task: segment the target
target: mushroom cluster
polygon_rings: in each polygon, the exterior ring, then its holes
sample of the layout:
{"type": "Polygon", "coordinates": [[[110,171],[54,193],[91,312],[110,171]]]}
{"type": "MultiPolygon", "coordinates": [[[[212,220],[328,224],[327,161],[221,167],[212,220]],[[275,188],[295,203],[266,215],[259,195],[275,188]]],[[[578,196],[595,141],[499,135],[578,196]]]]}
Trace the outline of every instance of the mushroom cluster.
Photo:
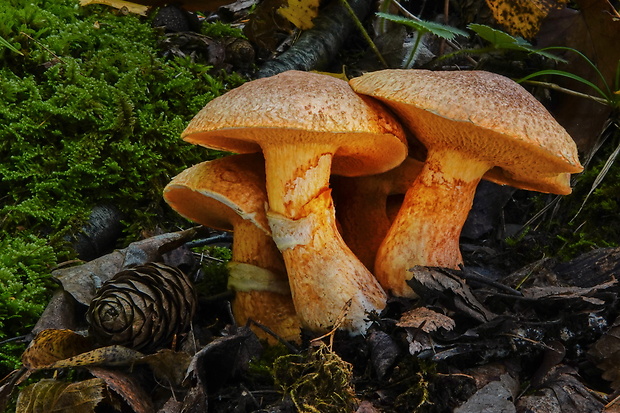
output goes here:
{"type": "Polygon", "coordinates": [[[459,246],[460,233],[480,178],[525,189],[560,194],[570,193],[569,176],[582,170],[573,140],[536,99],[512,80],[485,71],[439,72],[412,69],[375,71],[347,82],[327,75],[294,71],[251,81],[211,101],[195,116],[181,136],[184,140],[198,145],[239,154],[197,165],[176,176],[163,192],[167,202],[183,216],[205,225],[234,232],[230,287],[236,290],[235,315],[240,320],[255,318],[285,337],[297,334],[300,326],[321,334],[337,327],[359,335],[369,327],[369,313],[383,310],[388,295],[415,297],[407,282],[415,265],[457,268],[462,262],[459,246]],[[269,293],[278,295],[288,310],[270,315],[277,300],[269,293]]]}

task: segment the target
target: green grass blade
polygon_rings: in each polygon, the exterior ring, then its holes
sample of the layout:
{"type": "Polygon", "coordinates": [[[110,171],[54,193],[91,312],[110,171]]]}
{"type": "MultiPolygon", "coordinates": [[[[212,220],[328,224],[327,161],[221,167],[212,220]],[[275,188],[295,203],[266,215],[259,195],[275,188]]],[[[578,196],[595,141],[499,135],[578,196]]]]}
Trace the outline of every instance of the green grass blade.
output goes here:
{"type": "Polygon", "coordinates": [[[0,36],[0,45],[3,46],[7,47],[7,48],[16,53],[23,56],[23,53],[21,52],[7,40],[0,36]]]}
{"type": "Polygon", "coordinates": [[[541,70],[526,76],[516,81],[519,83],[523,82],[532,78],[547,75],[554,75],[566,77],[577,81],[590,87],[602,96],[602,97],[610,102],[611,96],[606,94],[597,86],[593,83],[580,76],[567,72],[559,70],[550,69],[548,70],[541,70]]]}
{"type": "Polygon", "coordinates": [[[609,87],[607,81],[596,65],[584,54],[578,50],[570,47],[560,46],[549,46],[540,50],[560,50],[569,51],[575,53],[585,60],[588,65],[593,68],[607,89],[608,95],[602,95],[608,99],[612,92],[609,87]]]}

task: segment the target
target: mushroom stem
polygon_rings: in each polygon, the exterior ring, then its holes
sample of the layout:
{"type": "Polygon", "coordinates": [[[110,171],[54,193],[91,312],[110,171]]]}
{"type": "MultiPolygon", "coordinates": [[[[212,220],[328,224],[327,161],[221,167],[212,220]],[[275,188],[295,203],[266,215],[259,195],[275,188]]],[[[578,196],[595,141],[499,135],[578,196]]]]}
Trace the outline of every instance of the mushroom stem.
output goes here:
{"type": "Polygon", "coordinates": [[[472,205],[476,187],[485,172],[492,167],[489,163],[478,160],[453,150],[430,151],[422,170],[406,194],[402,206],[378,251],[375,266],[375,273],[383,288],[398,296],[415,297],[415,293],[406,283],[413,275],[408,269],[416,265],[456,268],[462,263],[459,245],[459,239],[461,231],[472,205]]]}
{"type": "Polygon", "coordinates": [[[294,219],[302,217],[301,213],[304,206],[329,186],[329,179],[331,171],[332,156],[336,149],[332,144],[298,143],[285,143],[263,144],[263,150],[265,161],[265,167],[267,179],[267,191],[270,210],[294,219]]]}
{"type": "MultiPolygon", "coordinates": [[[[300,323],[292,301],[284,261],[272,238],[260,228],[250,221],[239,218],[235,223],[232,250],[232,259],[227,265],[229,272],[228,288],[235,290],[235,297],[232,303],[232,309],[235,320],[243,325],[249,319],[270,327],[277,335],[288,341],[298,342],[300,338],[300,323]]],[[[252,326],[253,330],[259,338],[265,339],[272,344],[276,342],[275,338],[256,327],[252,326]]]]}
{"type": "Polygon", "coordinates": [[[265,232],[249,220],[238,219],[235,223],[234,230],[231,261],[240,262],[263,268],[280,275],[281,278],[285,283],[287,279],[285,266],[281,254],[277,248],[270,235],[265,232]]]}
{"type": "Polygon", "coordinates": [[[348,248],[336,228],[335,213],[330,191],[328,188],[304,207],[304,217],[294,220],[273,211],[267,212],[274,240],[282,253],[288,270],[290,286],[296,308],[302,322],[306,327],[316,332],[327,332],[338,322],[342,322],[341,328],[357,333],[363,333],[368,329],[367,313],[381,310],[385,307],[386,295],[377,281],[348,248]],[[337,318],[349,299],[352,303],[342,321],[337,318]]]}
{"type": "Polygon", "coordinates": [[[270,209],[267,215],[273,238],[284,257],[294,304],[303,324],[312,331],[326,332],[338,322],[337,318],[346,302],[352,300],[348,313],[342,321],[342,328],[358,333],[364,333],[369,325],[366,321],[368,311],[380,311],[385,307],[386,295],[376,279],[351,251],[342,238],[336,227],[335,211],[329,187],[332,155],[335,149],[331,144],[276,143],[263,146],[267,181],[267,191],[270,209]]]}

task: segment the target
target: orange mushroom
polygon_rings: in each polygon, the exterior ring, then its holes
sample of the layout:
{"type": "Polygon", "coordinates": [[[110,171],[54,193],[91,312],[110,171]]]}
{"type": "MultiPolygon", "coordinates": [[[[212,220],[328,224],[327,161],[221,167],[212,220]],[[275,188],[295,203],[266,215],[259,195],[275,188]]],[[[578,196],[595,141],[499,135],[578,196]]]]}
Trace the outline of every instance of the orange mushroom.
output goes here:
{"type": "MultiPolygon", "coordinates": [[[[266,196],[263,158],[258,154],[235,155],[198,164],[183,171],[169,182],[163,191],[165,201],[181,215],[193,221],[214,229],[233,232],[232,259],[228,264],[229,274],[229,288],[235,291],[232,307],[236,322],[243,325],[250,318],[268,327],[279,336],[289,341],[300,341],[300,323],[294,308],[283,259],[271,236],[265,210],[266,196]]],[[[273,342],[274,338],[260,329],[252,327],[258,336],[273,342]]]]}
{"type": "Polygon", "coordinates": [[[338,321],[342,321],[341,327],[353,333],[363,333],[368,327],[367,312],[383,310],[387,297],[373,275],[363,266],[346,245],[337,231],[329,185],[330,173],[352,176],[384,172],[400,164],[407,154],[405,138],[399,123],[377,101],[354,94],[347,82],[327,75],[289,70],[276,76],[251,81],[211,101],[195,116],[182,135],[186,141],[212,148],[241,153],[260,152],[264,154],[269,205],[268,218],[274,240],[284,257],[296,310],[304,326],[316,332],[326,332],[338,321]],[[350,305],[344,319],[337,320],[349,299],[350,305]]]}
{"type": "Polygon", "coordinates": [[[376,98],[390,107],[428,151],[423,169],[407,193],[401,208],[377,255],[375,266],[375,274],[384,288],[399,296],[416,296],[405,282],[413,276],[409,269],[416,265],[457,268],[462,262],[459,246],[460,232],[471,207],[477,184],[485,174],[495,182],[509,184],[519,188],[562,194],[570,193],[569,174],[582,171],[575,143],[539,101],[514,81],[500,75],[482,71],[436,72],[421,70],[396,70],[372,72],[351,80],[350,84],[356,92],[376,98]]]}
{"type": "Polygon", "coordinates": [[[403,197],[422,168],[423,163],[411,157],[407,157],[403,163],[394,169],[380,174],[357,177],[351,177],[333,176],[331,180],[336,208],[336,214],[343,239],[364,265],[369,269],[373,269],[377,251],[388,231],[396,214],[392,211],[399,209],[403,197]]]}

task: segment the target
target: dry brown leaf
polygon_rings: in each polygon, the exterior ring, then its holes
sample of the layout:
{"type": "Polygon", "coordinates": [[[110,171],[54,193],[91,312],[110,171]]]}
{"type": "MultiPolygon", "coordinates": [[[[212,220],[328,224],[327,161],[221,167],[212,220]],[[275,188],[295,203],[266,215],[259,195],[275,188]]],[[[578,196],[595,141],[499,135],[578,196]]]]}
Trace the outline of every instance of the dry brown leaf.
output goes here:
{"type": "Polygon", "coordinates": [[[117,345],[110,346],[99,348],[89,351],[58,361],[45,367],[54,369],[75,367],[98,366],[125,366],[134,364],[140,360],[144,355],[137,351],[117,345]]]}
{"type": "Polygon", "coordinates": [[[94,378],[85,381],[73,383],[68,383],[52,379],[45,379],[24,388],[20,393],[17,400],[16,413],[90,413],[95,411],[95,408],[103,398],[105,386],[103,379],[94,378]]]}
{"type": "Polygon", "coordinates": [[[397,325],[401,327],[418,328],[427,333],[434,331],[440,328],[450,331],[454,328],[455,324],[454,320],[447,316],[434,311],[425,307],[419,307],[406,312],[402,315],[397,325]]]}
{"type": "Polygon", "coordinates": [[[104,380],[107,386],[116,393],[120,395],[135,413],[149,413],[153,412],[153,407],[151,399],[146,391],[142,388],[138,382],[137,377],[118,370],[111,370],[92,366],[89,370],[91,374],[100,379],[104,380]]]}
{"type": "Polygon", "coordinates": [[[123,269],[151,262],[161,262],[164,254],[173,250],[195,237],[199,230],[198,228],[191,228],[186,230],[164,234],[131,243],[127,248],[121,249],[78,266],[54,270],[51,275],[61,282],[63,288],[75,298],[78,302],[87,306],[89,305],[97,290],[102,284],[123,269]]]}
{"type": "Polygon", "coordinates": [[[562,8],[567,2],[567,0],[486,0],[487,4],[491,10],[496,21],[505,28],[507,32],[514,36],[519,36],[525,39],[530,39],[534,38],[540,29],[542,22],[547,16],[551,10],[562,8]]]}
{"type": "Polygon", "coordinates": [[[44,368],[60,360],[63,360],[81,353],[88,350],[92,347],[89,339],[70,330],[63,330],[47,329],[38,333],[22,355],[22,362],[23,366],[29,369],[35,369],[44,368]]]}
{"type": "Polygon", "coordinates": [[[618,392],[620,389],[620,317],[613,324],[609,331],[596,341],[591,347],[588,353],[599,369],[603,370],[602,378],[611,382],[611,388],[618,392]]]}
{"type": "Polygon", "coordinates": [[[162,382],[166,382],[173,386],[180,386],[186,374],[192,358],[188,353],[182,352],[177,352],[167,349],[163,349],[154,354],[142,357],[140,361],[149,365],[158,379],[162,382]]]}

